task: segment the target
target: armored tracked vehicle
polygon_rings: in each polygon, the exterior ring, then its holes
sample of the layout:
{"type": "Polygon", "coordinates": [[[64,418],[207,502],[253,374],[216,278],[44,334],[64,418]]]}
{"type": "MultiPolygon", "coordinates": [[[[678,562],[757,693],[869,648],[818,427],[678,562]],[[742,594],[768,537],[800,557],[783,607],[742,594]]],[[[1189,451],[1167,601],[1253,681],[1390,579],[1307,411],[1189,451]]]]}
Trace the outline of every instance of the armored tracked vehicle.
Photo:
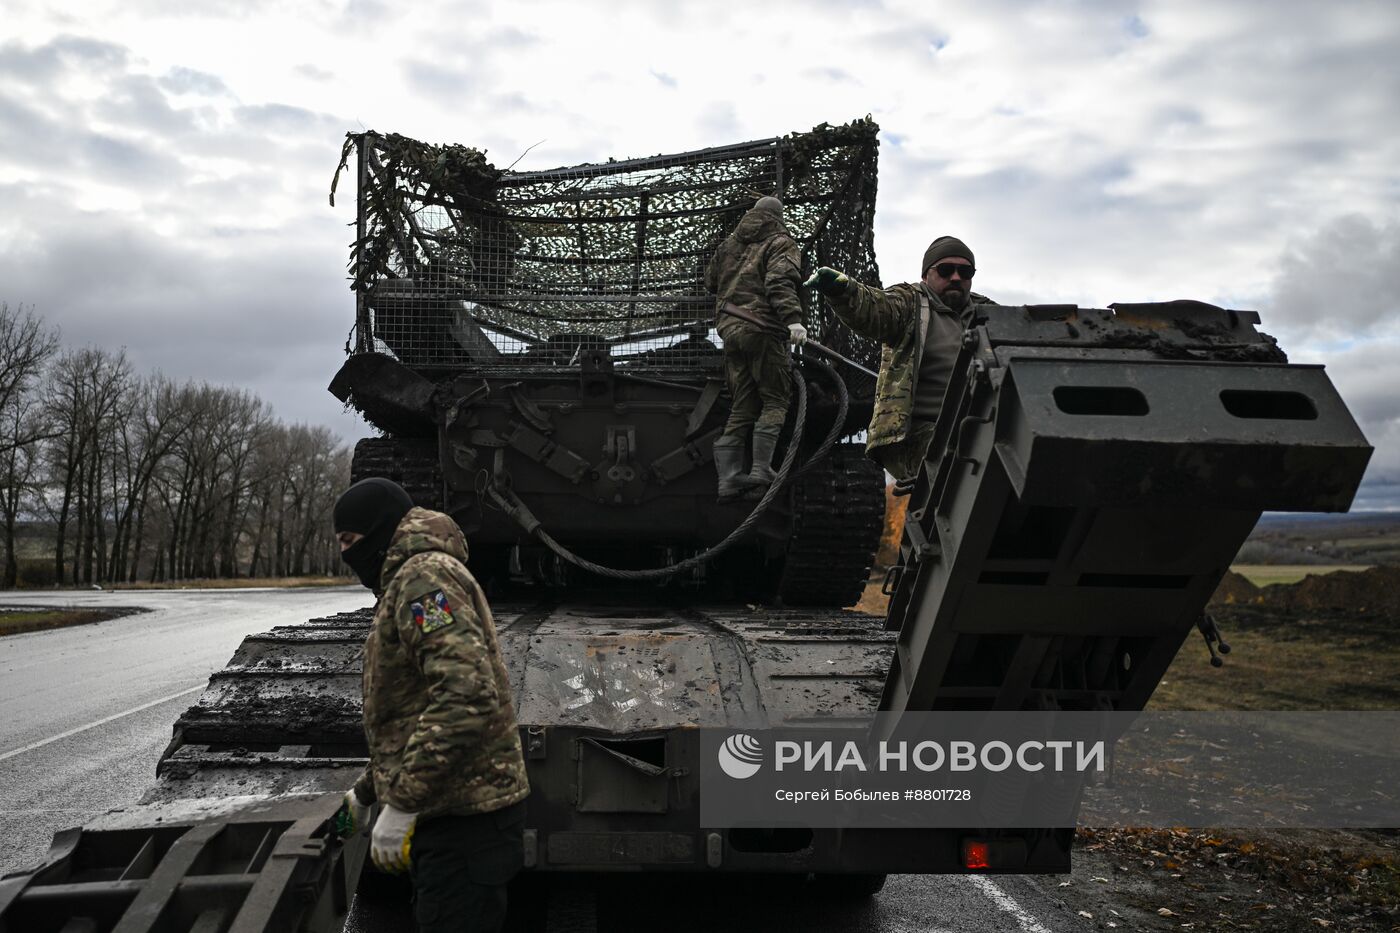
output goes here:
{"type": "MultiPolygon", "coordinates": [[[[351,266],[357,299],[353,351],[330,388],[385,434],[356,446],[353,477],[388,476],[408,488],[418,504],[452,513],[471,540],[475,573],[488,582],[525,578],[553,584],[580,583],[579,558],[624,570],[669,569],[641,577],[717,597],[839,607],[855,603],[865,585],[884,520],[883,474],[854,444],[837,441],[863,429],[872,406],[873,378],[859,371],[801,359],[797,371],[808,399],[787,430],[796,465],[742,536],[707,555],[755,511],[752,503],[717,505],[711,449],[728,411],[713,297],[702,287],[705,267],[718,244],[761,193],[783,197],[785,222],[802,249],[803,265],[836,264],[866,281],[879,280],[872,247],[877,145],[875,124],[867,120],[784,137],[681,154],[533,172],[499,172],[472,148],[428,146],[396,135],[358,134],[348,140],[342,165],[354,158],[358,183],[357,241],[351,266]]],[[[872,369],[880,349],[841,327],[816,300],[808,300],[811,335],[872,369]]]]}
{"type": "MultiPolygon", "coordinates": [[[[361,445],[356,471],[388,474],[464,522],[482,574],[502,583],[493,605],[511,678],[531,782],[525,852],[531,872],[612,871],[821,874],[826,889],[869,895],[889,872],[1067,872],[1071,828],[832,829],[799,825],[704,826],[700,814],[701,733],[911,711],[1140,710],[1195,627],[1214,656],[1220,637],[1203,608],[1262,510],[1341,511],[1350,505],[1371,451],[1321,367],[1290,365],[1253,313],[1184,302],[1091,309],[1067,305],[986,308],[966,334],[935,440],[913,492],[898,564],[884,581],[891,605],[885,620],[832,608],[768,608],[726,597],[731,578],[794,604],[810,584],[813,603],[845,602],[858,561],[833,539],[831,565],[843,581],[822,589],[803,542],[842,535],[857,522],[842,507],[875,479],[857,452],[830,440],[862,424],[860,380],[847,390],[813,366],[806,410],[794,415],[782,488],[748,529],[743,508],[717,509],[703,439],[722,413],[707,311],[693,285],[707,256],[689,240],[655,241],[674,223],[713,219],[712,247],[736,198],[783,190],[790,205],[834,188],[803,233],[815,259],[874,274],[867,229],[853,236],[836,211],[873,208],[874,182],[851,166],[874,155],[872,124],[823,131],[841,145],[809,147],[797,136],[679,156],[516,176],[495,175],[469,150],[446,149],[432,159],[400,137],[357,136],[362,203],[356,265],[358,313],[352,354],[333,387],[389,435],[361,445]],[[384,183],[411,162],[437,188],[406,214],[384,183]],[[719,192],[710,208],[672,205],[671,165],[702,166],[685,191],[719,192]],[[584,589],[575,573],[630,566],[642,575],[627,588],[584,589]],[[634,253],[587,231],[632,225],[634,253]],[[614,332],[616,309],[633,305],[651,323],[614,332]],[[590,210],[621,190],[632,191],[629,209],[590,210]],[[750,528],[761,542],[738,537],[715,561],[703,552],[750,528]],[[558,309],[546,316],[522,296],[528,289],[558,309]],[[691,298],[656,299],[670,280],[691,298]],[[557,217],[558,203],[577,204],[575,220],[557,217]],[[506,587],[527,579],[571,586],[506,587]],[[534,179],[508,196],[513,177],[534,179]],[[530,208],[554,204],[537,223],[530,208]]],[[[364,611],[253,635],[181,720],[143,804],[60,836],[41,867],[0,880],[0,931],[338,930],[360,871],[366,839],[333,840],[327,824],[366,755],[359,714],[364,611]]],[[[824,323],[819,338],[862,360],[873,353],[824,323]]]]}

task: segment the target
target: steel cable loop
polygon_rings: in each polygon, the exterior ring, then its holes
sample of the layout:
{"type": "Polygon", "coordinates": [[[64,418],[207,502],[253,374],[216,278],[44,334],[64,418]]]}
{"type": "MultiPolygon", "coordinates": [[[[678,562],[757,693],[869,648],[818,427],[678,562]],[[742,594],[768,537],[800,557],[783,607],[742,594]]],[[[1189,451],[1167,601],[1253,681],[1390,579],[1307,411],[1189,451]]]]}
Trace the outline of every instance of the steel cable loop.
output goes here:
{"type": "MultiPolygon", "coordinates": [[[[608,578],[622,580],[662,580],[702,565],[722,554],[745,536],[776,498],[795,465],[806,419],[807,395],[805,381],[799,374],[794,380],[797,389],[798,401],[794,431],[778,473],[750,514],[724,539],[707,550],[667,567],[638,570],[628,570],[603,566],[578,556],[554,539],[530,513],[521,501],[511,493],[509,498],[493,483],[488,490],[509,514],[529,533],[534,535],[561,559],[586,571],[608,578]]],[[[831,431],[838,432],[845,413],[831,431]]],[[[844,397],[844,383],[840,391],[844,397]]]]}
{"type": "Polygon", "coordinates": [[[847,386],[834,367],[823,360],[803,356],[800,362],[813,364],[822,370],[831,380],[838,394],[838,411],[831,428],[819,447],[798,471],[797,475],[801,476],[821,461],[834,445],[841,435],[849,409],[849,394],[847,386]]]}

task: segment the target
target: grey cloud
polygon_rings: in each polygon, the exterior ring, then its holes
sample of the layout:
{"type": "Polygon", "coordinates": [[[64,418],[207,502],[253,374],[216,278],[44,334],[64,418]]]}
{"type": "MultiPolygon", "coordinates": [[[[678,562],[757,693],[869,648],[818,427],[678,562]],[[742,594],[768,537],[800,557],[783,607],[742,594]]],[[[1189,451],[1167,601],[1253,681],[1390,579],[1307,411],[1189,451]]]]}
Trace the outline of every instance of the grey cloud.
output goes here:
{"type": "Polygon", "coordinates": [[[513,91],[503,94],[498,94],[490,96],[490,105],[489,109],[493,112],[510,113],[536,113],[542,109],[521,93],[513,91]]]}
{"type": "Polygon", "coordinates": [[[1363,216],[1349,216],[1337,219],[1318,230],[1290,242],[1280,259],[1269,302],[1270,320],[1299,335],[1315,337],[1364,336],[1379,325],[1400,323],[1400,221],[1379,226],[1363,216]]]}
{"type": "Polygon", "coordinates": [[[117,125],[136,127],[159,135],[177,136],[193,130],[194,124],[191,113],[187,110],[173,108],[161,84],[147,75],[128,75],[107,82],[108,91],[104,99],[94,106],[95,114],[117,125]]]}
{"type": "MultiPolygon", "coordinates": [[[[229,94],[226,84],[217,76],[193,69],[178,66],[171,69],[166,75],[159,79],[159,83],[162,88],[176,94],[190,94],[211,97],[229,94]]],[[[306,69],[310,66],[299,66],[306,69]]]]}
{"type": "Polygon", "coordinates": [[[64,71],[76,67],[109,70],[123,66],[129,58],[129,51],[123,46],[101,40],[71,35],[61,35],[42,45],[31,47],[15,40],[0,46],[0,73],[37,83],[48,81],[64,71]]]}
{"type": "Polygon", "coordinates": [[[306,220],[271,233],[245,235],[230,249],[204,249],[151,234],[138,219],[111,213],[89,213],[80,227],[43,216],[44,204],[34,192],[0,187],[0,197],[35,219],[39,244],[25,253],[0,255],[0,274],[9,300],[35,304],[39,313],[61,328],[66,343],[126,346],[135,364],[181,379],[197,379],[252,388],[271,402],[282,417],[336,423],[339,406],[324,390],[339,363],[345,334],[353,321],[353,297],[345,282],[342,220],[328,215],[306,220]]]}
{"type": "Polygon", "coordinates": [[[116,137],[106,133],[87,130],[79,120],[55,120],[0,93],[0,158],[13,164],[45,169],[50,172],[63,171],[85,171],[114,183],[123,184],[176,180],[183,174],[178,161],[150,144],[116,137]]]}
{"type": "Polygon", "coordinates": [[[668,73],[662,72],[652,67],[650,70],[650,75],[662,85],[670,89],[674,89],[678,87],[678,83],[676,78],[668,73]]]}
{"type": "Polygon", "coordinates": [[[737,138],[739,123],[733,104],[727,101],[714,101],[702,107],[696,121],[697,125],[706,138],[723,139],[737,138]]]}
{"type": "Polygon", "coordinates": [[[99,133],[85,133],[77,139],[77,151],[86,170],[105,180],[129,184],[158,184],[162,186],[177,183],[186,173],[179,160],[148,145],[99,133]]]}
{"type": "Polygon", "coordinates": [[[277,103],[243,106],[234,109],[235,117],[248,128],[257,131],[281,134],[289,133],[296,134],[318,131],[330,132],[342,125],[337,118],[300,107],[277,103]]]}
{"type": "Polygon", "coordinates": [[[430,96],[451,99],[458,99],[465,89],[471,86],[474,75],[465,69],[447,67],[419,60],[410,60],[404,64],[404,74],[413,90],[430,96]]]}
{"type": "Polygon", "coordinates": [[[328,81],[334,77],[334,73],[311,63],[303,63],[296,66],[293,70],[297,73],[316,81],[328,81]]]}
{"type": "Polygon", "coordinates": [[[1395,387],[1394,360],[1400,352],[1400,339],[1371,340],[1344,351],[1320,352],[1301,346],[1292,354],[1295,362],[1325,364],[1330,377],[1375,450],[1354,509],[1400,508],[1400,394],[1395,387]]]}
{"type": "Polygon", "coordinates": [[[494,28],[485,34],[483,44],[489,48],[504,49],[516,51],[540,45],[540,39],[537,35],[512,26],[494,28]]]}
{"type": "Polygon", "coordinates": [[[360,21],[381,19],[388,15],[390,7],[381,0],[350,0],[346,4],[342,14],[345,19],[360,21]]]}
{"type": "Polygon", "coordinates": [[[837,67],[825,66],[823,67],[815,67],[804,70],[803,76],[809,79],[822,80],[837,83],[860,84],[858,80],[846,70],[837,67]]]}
{"type": "Polygon", "coordinates": [[[239,0],[235,4],[224,0],[144,0],[141,4],[145,12],[160,17],[217,20],[229,19],[244,20],[252,18],[277,4],[275,0],[239,0]]]}

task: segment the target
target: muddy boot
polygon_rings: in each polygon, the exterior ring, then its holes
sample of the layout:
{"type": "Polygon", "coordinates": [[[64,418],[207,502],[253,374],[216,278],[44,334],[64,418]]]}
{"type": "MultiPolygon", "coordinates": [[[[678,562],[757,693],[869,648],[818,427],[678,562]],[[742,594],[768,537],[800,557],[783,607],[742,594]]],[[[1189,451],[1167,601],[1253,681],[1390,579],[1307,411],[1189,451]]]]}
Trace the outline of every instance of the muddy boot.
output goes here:
{"type": "Polygon", "coordinates": [[[742,438],[732,438],[722,437],[717,439],[713,447],[713,456],[718,477],[717,500],[722,503],[735,501],[740,498],[747,488],[740,481],[743,469],[745,449],[742,438]]]}
{"type": "Polygon", "coordinates": [[[770,432],[755,427],[753,434],[753,458],[751,471],[746,475],[739,477],[738,482],[752,488],[762,489],[771,485],[777,477],[772,467],[772,460],[778,440],[779,432],[770,432]]]}

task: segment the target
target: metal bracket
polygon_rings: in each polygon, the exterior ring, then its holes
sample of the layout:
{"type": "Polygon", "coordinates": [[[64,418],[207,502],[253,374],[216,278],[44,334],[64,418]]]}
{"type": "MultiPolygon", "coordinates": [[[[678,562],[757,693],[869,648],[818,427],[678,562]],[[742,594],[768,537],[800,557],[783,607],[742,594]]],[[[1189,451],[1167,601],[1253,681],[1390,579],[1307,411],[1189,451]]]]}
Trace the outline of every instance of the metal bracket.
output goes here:
{"type": "Polygon", "coordinates": [[[521,416],[530,424],[541,432],[548,434],[552,433],[554,427],[548,415],[532,401],[524,395],[517,383],[506,388],[512,403],[521,416]]]}
{"type": "Polygon", "coordinates": [[[924,533],[923,528],[916,522],[906,522],[904,531],[909,540],[911,555],[915,560],[921,560],[927,557],[939,556],[941,552],[939,545],[930,541],[924,533]]]}
{"type": "Polygon", "coordinates": [[[554,442],[519,422],[513,422],[510,432],[502,438],[507,445],[573,483],[580,483],[588,473],[590,468],[588,462],[572,451],[554,442]]]}
{"type": "Polygon", "coordinates": [[[529,726],[526,731],[525,753],[527,758],[533,760],[547,758],[547,732],[543,726],[529,726]]]}
{"type": "Polygon", "coordinates": [[[986,417],[979,417],[972,415],[965,416],[959,424],[955,448],[955,463],[961,463],[966,462],[971,464],[971,474],[976,475],[982,466],[979,460],[963,453],[964,443],[966,439],[967,429],[970,425],[990,424],[995,420],[996,410],[994,406],[986,417]]]}
{"type": "Polygon", "coordinates": [[[650,466],[651,474],[659,484],[664,486],[709,463],[712,459],[712,442],[721,432],[723,428],[715,428],[705,434],[658,458],[650,466]]]}
{"type": "Polygon", "coordinates": [[[605,456],[613,461],[607,469],[605,474],[610,481],[621,483],[630,482],[636,478],[637,473],[632,461],[636,446],[635,427],[631,425],[614,425],[607,428],[604,448],[605,456]]]}
{"type": "Polygon", "coordinates": [[[723,381],[716,379],[707,379],[703,390],[688,419],[686,429],[686,439],[690,440],[701,431],[705,422],[717,403],[724,387],[723,381]]]}

